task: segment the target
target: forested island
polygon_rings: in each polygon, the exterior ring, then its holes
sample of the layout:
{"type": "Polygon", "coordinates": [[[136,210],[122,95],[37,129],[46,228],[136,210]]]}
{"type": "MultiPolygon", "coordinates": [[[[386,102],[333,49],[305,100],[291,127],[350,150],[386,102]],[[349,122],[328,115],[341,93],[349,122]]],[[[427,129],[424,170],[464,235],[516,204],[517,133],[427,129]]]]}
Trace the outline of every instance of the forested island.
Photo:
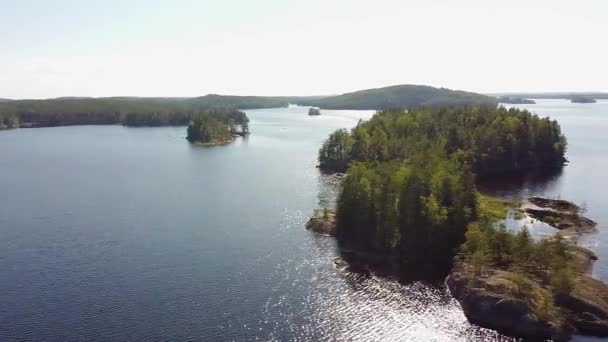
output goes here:
{"type": "Polygon", "coordinates": [[[572,97],[571,100],[572,103],[594,103],[598,102],[593,98],[584,96],[575,96],[577,97],[572,97]]]}
{"type": "Polygon", "coordinates": [[[207,146],[225,144],[233,141],[235,137],[248,135],[249,131],[248,124],[249,120],[245,113],[237,110],[229,109],[211,109],[199,113],[193,117],[188,126],[187,131],[187,140],[191,142],[207,146]]]}
{"type": "MultiPolygon", "coordinates": [[[[381,111],[368,121],[359,123],[352,131],[339,130],[330,135],[319,151],[319,167],[326,172],[347,172],[336,205],[336,212],[312,218],[307,228],[335,236],[344,255],[350,263],[368,265],[381,273],[407,279],[450,274],[448,284],[453,294],[462,304],[466,315],[472,322],[510,335],[531,338],[566,338],[573,332],[602,335],[608,334],[608,306],[590,308],[594,294],[608,304],[608,286],[585,275],[592,263],[593,253],[564,240],[561,235],[535,242],[525,228],[516,234],[496,225],[510,206],[516,209],[517,205],[482,196],[476,191],[476,177],[522,170],[560,168],[565,162],[566,140],[557,122],[522,110],[482,106],[381,111]]],[[[573,224],[585,220],[571,213],[558,216],[573,224]]]]}
{"type": "Polygon", "coordinates": [[[319,109],[314,107],[311,107],[308,112],[308,115],[311,116],[316,116],[321,115],[321,113],[319,109]]]}
{"type": "Polygon", "coordinates": [[[499,97],[498,100],[499,103],[512,104],[537,104],[534,100],[522,98],[506,96],[502,97],[499,97]]]}

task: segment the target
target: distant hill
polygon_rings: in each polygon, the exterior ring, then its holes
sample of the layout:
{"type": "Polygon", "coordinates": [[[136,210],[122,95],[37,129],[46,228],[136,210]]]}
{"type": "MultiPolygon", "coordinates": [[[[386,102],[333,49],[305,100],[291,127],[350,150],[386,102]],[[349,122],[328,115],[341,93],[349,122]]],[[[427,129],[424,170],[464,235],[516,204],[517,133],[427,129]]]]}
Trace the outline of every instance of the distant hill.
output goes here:
{"type": "Polygon", "coordinates": [[[358,91],[335,96],[331,96],[319,99],[299,101],[298,104],[305,105],[314,106],[326,109],[348,109],[375,110],[389,108],[401,108],[425,106],[464,105],[496,104],[496,99],[492,97],[470,92],[452,90],[444,88],[437,88],[428,86],[414,85],[398,85],[381,88],[371,89],[358,91]]]}
{"type": "Polygon", "coordinates": [[[604,92],[543,92],[541,93],[497,93],[487,94],[485,95],[496,97],[524,98],[531,99],[566,99],[570,100],[574,98],[581,97],[596,99],[608,99],[608,93],[604,92]]]}
{"type": "Polygon", "coordinates": [[[0,102],[3,102],[14,101],[10,99],[0,98],[0,102]]]}

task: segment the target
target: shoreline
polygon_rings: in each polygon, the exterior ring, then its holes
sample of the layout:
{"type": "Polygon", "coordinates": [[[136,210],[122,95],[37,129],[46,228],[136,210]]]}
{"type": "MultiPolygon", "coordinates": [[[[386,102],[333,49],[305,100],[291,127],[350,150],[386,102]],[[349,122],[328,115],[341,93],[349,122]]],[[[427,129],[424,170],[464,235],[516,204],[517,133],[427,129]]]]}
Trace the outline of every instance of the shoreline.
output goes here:
{"type": "Polygon", "coordinates": [[[241,137],[245,137],[249,135],[251,133],[231,133],[231,138],[223,140],[212,141],[208,142],[194,141],[190,141],[191,144],[197,146],[206,147],[221,146],[230,144],[234,142],[237,138],[241,137]]]}
{"type": "MultiPolygon", "coordinates": [[[[587,233],[595,231],[595,222],[579,215],[580,208],[570,202],[534,197],[522,203],[501,199],[498,206],[503,206],[502,210],[517,210],[529,217],[533,217],[526,209],[531,204],[560,217],[562,226],[552,221],[555,225],[548,224],[559,230],[544,239],[555,239],[557,235],[568,239],[567,250],[571,255],[571,261],[575,279],[570,292],[563,294],[556,294],[550,285],[536,278],[523,278],[512,271],[491,267],[486,273],[480,276],[473,275],[471,267],[457,257],[452,266],[443,276],[437,272],[431,273],[426,270],[413,270],[404,266],[398,256],[353,250],[343,246],[338,246],[340,255],[334,259],[334,266],[341,271],[371,273],[397,281],[421,280],[445,284],[453,297],[459,302],[469,322],[482,327],[492,329],[509,336],[538,339],[551,338],[560,341],[568,340],[572,334],[580,334],[590,336],[608,336],[608,285],[592,276],[593,265],[598,258],[594,252],[577,244],[578,238],[587,233]],[[533,296],[531,302],[513,293],[512,289],[522,284],[531,289],[533,296]],[[568,210],[565,213],[556,209],[568,210]]],[[[318,235],[335,237],[335,212],[331,211],[329,215],[319,215],[323,210],[316,210],[306,225],[307,229],[318,235]]]]}

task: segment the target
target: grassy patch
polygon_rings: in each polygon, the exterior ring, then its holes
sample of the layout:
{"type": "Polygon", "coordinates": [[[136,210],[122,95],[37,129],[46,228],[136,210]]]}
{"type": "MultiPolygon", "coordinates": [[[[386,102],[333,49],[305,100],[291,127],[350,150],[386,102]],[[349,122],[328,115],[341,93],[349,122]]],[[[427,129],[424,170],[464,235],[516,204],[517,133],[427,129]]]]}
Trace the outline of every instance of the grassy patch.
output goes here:
{"type": "Polygon", "coordinates": [[[492,221],[496,221],[506,219],[509,210],[515,209],[519,207],[519,203],[516,201],[493,197],[479,194],[478,199],[478,205],[480,216],[485,217],[492,221]]]}
{"type": "Polygon", "coordinates": [[[555,304],[553,294],[548,290],[526,275],[518,272],[500,272],[491,277],[488,282],[494,287],[494,291],[509,296],[507,297],[518,299],[527,302],[535,316],[542,320],[556,324],[560,324],[563,319],[563,315],[555,304]]]}

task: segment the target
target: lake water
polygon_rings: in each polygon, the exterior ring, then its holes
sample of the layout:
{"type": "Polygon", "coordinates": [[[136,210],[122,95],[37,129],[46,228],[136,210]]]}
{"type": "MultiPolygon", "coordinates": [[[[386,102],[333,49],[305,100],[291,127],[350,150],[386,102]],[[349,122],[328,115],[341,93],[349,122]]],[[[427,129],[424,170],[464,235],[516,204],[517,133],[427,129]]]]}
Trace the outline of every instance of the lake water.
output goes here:
{"type": "MultiPolygon", "coordinates": [[[[214,340],[385,341],[460,341],[501,339],[498,334],[468,324],[457,302],[448,295],[445,288],[416,283],[405,286],[386,279],[342,273],[334,268],[333,261],[337,253],[333,239],[315,236],[302,228],[313,210],[334,200],[337,188],[331,177],[321,176],[315,166],[318,147],[333,129],[353,127],[359,119],[371,117],[372,111],[323,111],[322,117],[307,117],[307,107],[247,111],[253,135],[226,146],[208,148],[192,146],[185,141],[185,127],[129,128],[118,126],[92,126],[24,129],[0,132],[0,337],[0,341],[214,340]]],[[[551,179],[516,179],[517,187],[503,185],[508,181],[494,180],[485,190],[510,196],[550,195],[587,203],[588,215],[600,223],[600,232],[584,241],[601,256],[595,270],[598,277],[608,281],[608,252],[604,252],[608,237],[601,227],[608,222],[608,202],[602,196],[607,184],[603,176],[608,162],[608,102],[578,106],[557,99],[526,107],[559,120],[569,139],[571,164],[551,179]]]]}

